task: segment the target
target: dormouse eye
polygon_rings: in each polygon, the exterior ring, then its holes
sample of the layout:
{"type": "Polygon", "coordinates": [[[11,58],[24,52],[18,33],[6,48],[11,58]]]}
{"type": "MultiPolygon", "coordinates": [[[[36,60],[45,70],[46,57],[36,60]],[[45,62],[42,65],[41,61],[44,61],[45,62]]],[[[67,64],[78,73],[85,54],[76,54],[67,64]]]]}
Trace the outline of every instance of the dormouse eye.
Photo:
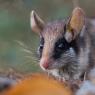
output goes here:
{"type": "Polygon", "coordinates": [[[39,58],[41,58],[44,45],[44,38],[41,38],[40,41],[40,46],[38,47],[38,51],[37,51],[39,58]]]}
{"type": "Polygon", "coordinates": [[[65,46],[64,45],[63,43],[60,43],[56,45],[56,52],[59,52],[64,51],[65,46]]]}
{"type": "Polygon", "coordinates": [[[43,48],[43,45],[40,45],[39,47],[39,51],[42,52],[43,48]]]}
{"type": "Polygon", "coordinates": [[[42,45],[41,44],[38,48],[38,49],[37,53],[39,58],[41,58],[43,49],[44,46],[42,45]]]}
{"type": "Polygon", "coordinates": [[[58,39],[55,44],[53,56],[54,59],[60,58],[60,56],[70,48],[70,44],[68,43],[67,42],[64,38],[65,37],[58,39]]]}
{"type": "Polygon", "coordinates": [[[62,38],[58,40],[55,45],[55,51],[57,52],[61,52],[66,51],[69,47],[69,42],[68,44],[64,38],[62,38]]]}
{"type": "Polygon", "coordinates": [[[64,47],[63,43],[60,43],[57,48],[61,49],[65,48],[64,47]]]}

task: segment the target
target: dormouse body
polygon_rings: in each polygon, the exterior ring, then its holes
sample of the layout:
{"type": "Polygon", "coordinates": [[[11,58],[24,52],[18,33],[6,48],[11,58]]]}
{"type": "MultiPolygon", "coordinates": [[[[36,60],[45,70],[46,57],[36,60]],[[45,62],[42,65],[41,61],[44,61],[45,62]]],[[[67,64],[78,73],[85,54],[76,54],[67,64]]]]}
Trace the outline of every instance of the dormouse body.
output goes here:
{"type": "Polygon", "coordinates": [[[90,72],[90,70],[94,68],[95,64],[95,57],[94,59],[95,51],[95,26],[94,21],[93,21],[86,19],[84,11],[81,8],[77,7],[73,10],[73,11],[70,17],[66,19],[53,21],[46,24],[44,22],[34,11],[32,11],[31,16],[31,27],[33,31],[38,33],[40,37],[40,44],[38,49],[38,53],[40,58],[40,60],[39,64],[42,69],[47,72],[53,75],[58,78],[63,78],[66,80],[75,80],[80,79],[85,75],[85,71],[86,73],[90,72]]]}

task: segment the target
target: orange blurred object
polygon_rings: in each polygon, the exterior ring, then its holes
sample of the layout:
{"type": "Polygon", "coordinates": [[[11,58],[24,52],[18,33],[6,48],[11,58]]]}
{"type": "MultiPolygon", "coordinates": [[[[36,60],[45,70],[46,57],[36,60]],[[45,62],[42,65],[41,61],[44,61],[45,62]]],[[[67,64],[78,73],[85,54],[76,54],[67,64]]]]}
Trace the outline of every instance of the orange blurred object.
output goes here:
{"type": "Polygon", "coordinates": [[[13,87],[12,88],[12,89],[5,94],[3,95],[73,95],[71,90],[70,87],[68,87],[65,83],[61,83],[57,81],[52,78],[48,77],[47,75],[41,74],[34,74],[30,77],[28,77],[20,82],[20,83],[13,87]]]}

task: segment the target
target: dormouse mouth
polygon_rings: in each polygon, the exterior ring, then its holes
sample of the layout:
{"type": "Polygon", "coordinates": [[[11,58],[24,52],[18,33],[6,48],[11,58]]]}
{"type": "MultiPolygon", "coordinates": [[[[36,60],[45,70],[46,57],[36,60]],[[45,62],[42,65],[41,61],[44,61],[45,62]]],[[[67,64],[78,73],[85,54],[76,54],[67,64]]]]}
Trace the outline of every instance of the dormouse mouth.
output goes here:
{"type": "Polygon", "coordinates": [[[53,65],[51,66],[50,66],[45,70],[48,70],[59,69],[66,67],[62,65],[63,66],[59,66],[53,65]]]}

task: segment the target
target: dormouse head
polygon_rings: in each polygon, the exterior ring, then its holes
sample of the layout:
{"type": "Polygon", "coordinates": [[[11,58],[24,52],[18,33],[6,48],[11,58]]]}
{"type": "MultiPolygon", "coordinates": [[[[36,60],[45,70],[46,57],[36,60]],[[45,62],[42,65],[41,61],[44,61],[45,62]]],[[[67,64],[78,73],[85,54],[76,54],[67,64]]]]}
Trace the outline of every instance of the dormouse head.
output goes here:
{"type": "Polygon", "coordinates": [[[31,27],[33,31],[37,33],[40,37],[40,45],[38,49],[38,52],[40,57],[40,61],[39,63],[42,69],[45,70],[55,69],[63,67],[69,64],[76,64],[77,62],[78,46],[77,40],[78,40],[83,27],[85,23],[85,19],[83,10],[80,8],[78,7],[74,9],[71,15],[68,19],[64,20],[65,19],[61,20],[57,20],[52,22],[46,23],[37,15],[35,11],[32,11],[31,13],[31,17],[30,19],[31,23],[31,27]]]}

